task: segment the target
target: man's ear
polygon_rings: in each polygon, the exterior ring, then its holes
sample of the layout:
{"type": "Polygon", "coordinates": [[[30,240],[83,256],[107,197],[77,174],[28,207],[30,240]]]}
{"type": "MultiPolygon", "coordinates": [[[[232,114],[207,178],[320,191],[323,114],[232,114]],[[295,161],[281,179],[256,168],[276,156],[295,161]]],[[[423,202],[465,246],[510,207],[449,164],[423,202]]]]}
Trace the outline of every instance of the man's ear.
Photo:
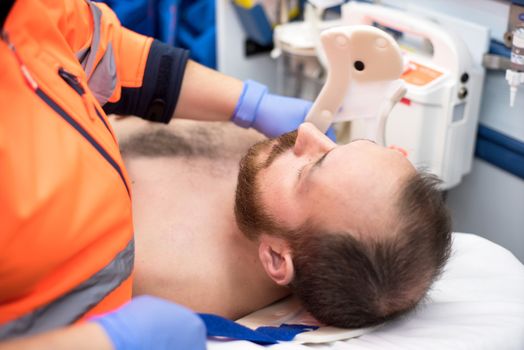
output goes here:
{"type": "Polygon", "coordinates": [[[293,266],[291,250],[288,243],[282,238],[271,236],[263,233],[259,239],[259,258],[268,276],[276,283],[280,285],[287,285],[294,279],[294,268],[293,266]]]}

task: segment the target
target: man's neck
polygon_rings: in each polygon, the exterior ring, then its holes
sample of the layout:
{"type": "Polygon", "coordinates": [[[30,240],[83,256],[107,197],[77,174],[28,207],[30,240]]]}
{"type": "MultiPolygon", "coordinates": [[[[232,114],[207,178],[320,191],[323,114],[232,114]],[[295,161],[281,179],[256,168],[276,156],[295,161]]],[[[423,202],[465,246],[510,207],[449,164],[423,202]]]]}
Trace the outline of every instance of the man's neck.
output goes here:
{"type": "Polygon", "coordinates": [[[135,292],[139,294],[154,294],[173,300],[201,312],[215,313],[231,318],[237,318],[263,307],[287,295],[287,289],[278,286],[267,276],[258,259],[258,245],[245,237],[236,226],[233,210],[236,181],[236,161],[222,161],[218,164],[209,159],[170,157],[166,158],[138,158],[126,161],[134,186],[134,214],[136,238],[136,267],[135,292]]]}

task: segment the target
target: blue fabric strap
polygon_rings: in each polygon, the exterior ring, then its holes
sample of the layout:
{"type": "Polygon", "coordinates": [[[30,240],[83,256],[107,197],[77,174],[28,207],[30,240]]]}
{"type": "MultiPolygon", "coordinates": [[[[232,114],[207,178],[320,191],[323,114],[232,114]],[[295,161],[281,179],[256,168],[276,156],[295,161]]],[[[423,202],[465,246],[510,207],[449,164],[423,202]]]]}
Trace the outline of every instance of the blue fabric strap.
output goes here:
{"type": "Polygon", "coordinates": [[[206,325],[208,337],[224,337],[232,339],[250,341],[258,344],[265,345],[275,344],[279,341],[288,341],[293,339],[297,334],[317,329],[318,327],[314,326],[296,325],[292,325],[284,324],[279,327],[259,327],[256,331],[246,327],[235,322],[216,315],[208,314],[198,314],[206,325]]]}
{"type": "Polygon", "coordinates": [[[266,345],[279,343],[276,339],[259,332],[250,329],[235,322],[216,315],[208,314],[199,314],[199,315],[206,325],[208,337],[224,337],[241,340],[247,340],[259,344],[266,345]]]}
{"type": "Polygon", "coordinates": [[[266,326],[257,328],[256,331],[262,333],[266,335],[282,341],[289,341],[293,339],[298,334],[309,331],[315,330],[319,328],[318,326],[297,325],[291,324],[283,324],[278,327],[274,327],[266,326]]]}

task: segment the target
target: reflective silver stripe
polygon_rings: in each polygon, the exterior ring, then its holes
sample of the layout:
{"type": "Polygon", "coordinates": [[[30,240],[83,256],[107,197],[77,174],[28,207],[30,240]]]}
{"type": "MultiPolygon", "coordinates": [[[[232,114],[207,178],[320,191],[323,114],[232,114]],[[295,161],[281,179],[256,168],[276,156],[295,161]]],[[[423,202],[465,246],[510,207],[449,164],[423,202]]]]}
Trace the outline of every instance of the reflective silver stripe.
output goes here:
{"type": "Polygon", "coordinates": [[[76,321],[118,287],[130,276],[133,269],[134,259],[134,240],[130,240],[127,246],[120,252],[115,257],[109,264],[90,278],[62,297],[34,311],[4,325],[0,326],[0,340],[16,336],[33,334],[68,325],[76,321]]]}
{"type": "Polygon", "coordinates": [[[114,58],[112,46],[110,42],[103,57],[96,67],[88,81],[88,85],[96,98],[102,106],[106,103],[113,93],[116,86],[117,77],[116,72],[116,66],[114,58]]]}
{"type": "Polygon", "coordinates": [[[100,30],[102,13],[100,9],[94,4],[86,0],[90,7],[93,18],[93,34],[91,44],[89,48],[83,49],[77,52],[76,56],[83,68],[88,78],[88,84],[90,89],[101,105],[104,105],[112,94],[116,86],[117,78],[117,72],[113,49],[111,43],[108,43],[106,52],[95,67],[95,61],[100,44],[100,38],[101,34],[100,30]]]}

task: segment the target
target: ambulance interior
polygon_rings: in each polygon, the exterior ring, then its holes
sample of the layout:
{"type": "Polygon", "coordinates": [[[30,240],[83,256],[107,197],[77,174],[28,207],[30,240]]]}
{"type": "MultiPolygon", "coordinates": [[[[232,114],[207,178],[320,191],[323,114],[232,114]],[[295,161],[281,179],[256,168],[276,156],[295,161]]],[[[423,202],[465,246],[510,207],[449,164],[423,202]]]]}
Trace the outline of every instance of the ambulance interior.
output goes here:
{"type": "MultiPolygon", "coordinates": [[[[280,342],[270,348],[281,349],[524,349],[524,178],[524,85],[524,56],[517,57],[512,46],[520,45],[518,29],[524,27],[524,2],[495,0],[432,0],[332,1],[313,0],[306,2],[304,15],[298,20],[289,21],[295,1],[216,1],[217,60],[220,71],[244,80],[253,79],[268,85],[273,92],[315,101],[326,82],[327,66],[319,37],[323,31],[343,25],[367,25],[379,28],[395,39],[402,53],[402,95],[397,95],[380,133],[372,118],[335,117],[334,124],[338,144],[373,134],[383,145],[401,147],[415,166],[433,173],[443,180],[441,191],[451,212],[454,225],[453,253],[443,275],[430,290],[427,300],[411,314],[373,329],[343,331],[322,329],[297,335],[293,340],[280,342]],[[281,18],[268,29],[256,27],[259,9],[278,9],[281,18]]],[[[308,322],[297,306],[276,304],[238,321],[252,329],[263,323],[277,327],[284,323],[308,322]]],[[[343,110],[361,109],[361,115],[378,105],[363,95],[365,87],[356,86],[343,102],[343,110]],[[355,107],[355,101],[368,102],[355,107]]],[[[265,347],[247,340],[208,339],[208,349],[260,349],[265,347]]]]}

